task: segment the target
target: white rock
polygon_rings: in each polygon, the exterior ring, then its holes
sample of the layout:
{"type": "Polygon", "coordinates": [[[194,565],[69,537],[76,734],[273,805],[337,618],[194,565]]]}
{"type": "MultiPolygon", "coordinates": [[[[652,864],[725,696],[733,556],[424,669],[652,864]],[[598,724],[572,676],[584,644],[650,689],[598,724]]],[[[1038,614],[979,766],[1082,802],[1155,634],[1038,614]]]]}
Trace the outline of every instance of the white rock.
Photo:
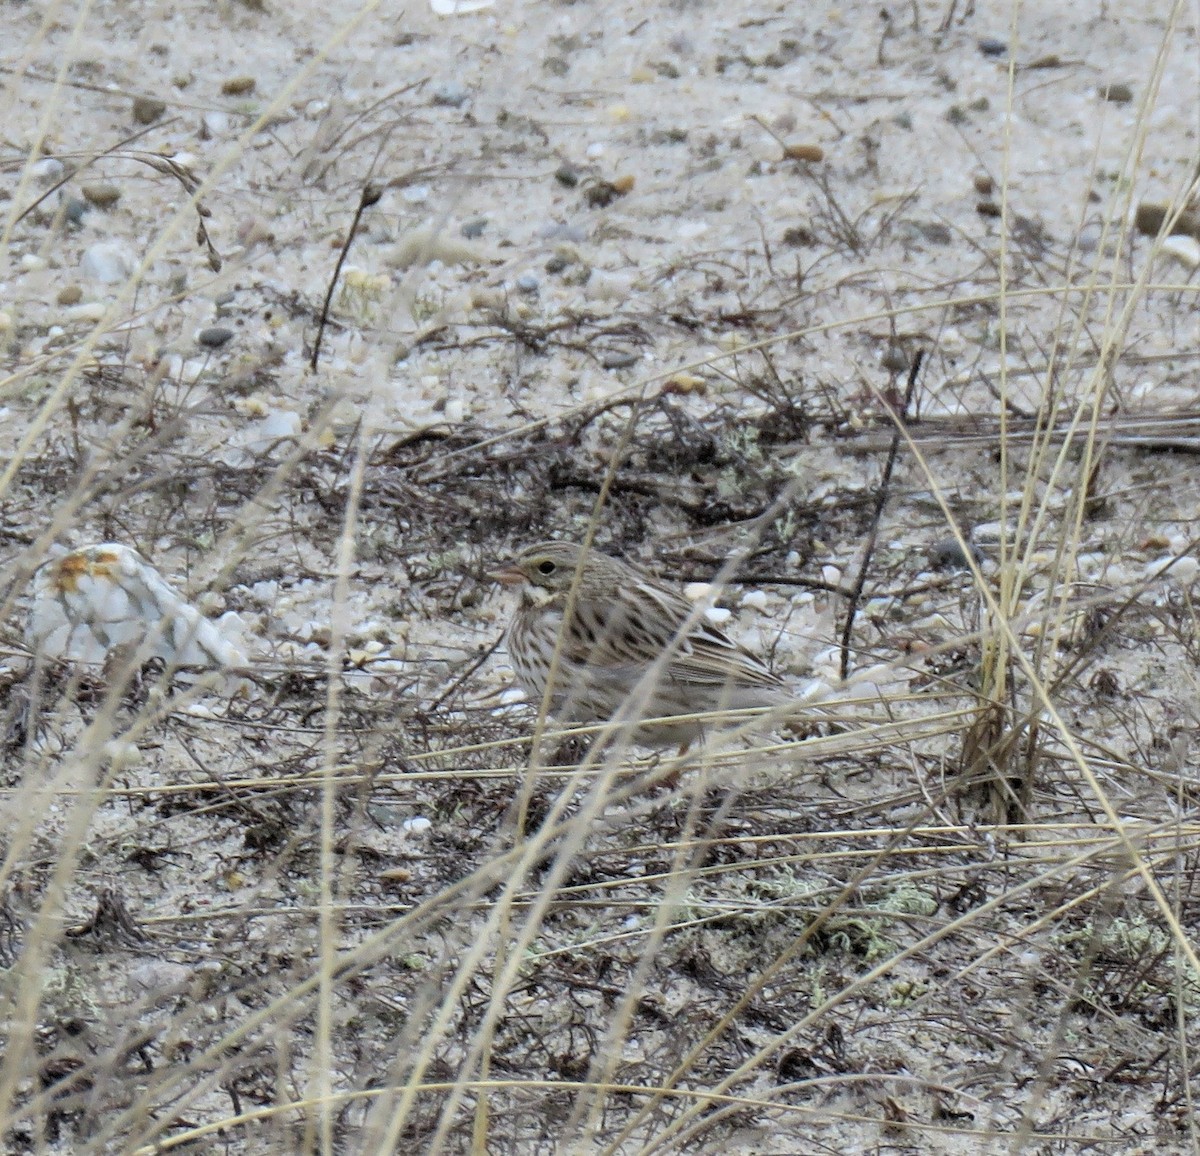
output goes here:
{"type": "Polygon", "coordinates": [[[44,258],[32,253],[26,253],[21,256],[20,261],[21,268],[26,271],[36,271],[46,268],[48,263],[44,258]]]}
{"type": "Polygon", "coordinates": [[[688,584],[684,587],[683,594],[688,600],[694,603],[710,596],[713,590],[712,584],[704,582],[693,582],[688,584]]]}
{"type": "Polygon", "coordinates": [[[402,829],[413,834],[420,834],[430,829],[432,825],[431,819],[421,816],[417,816],[406,820],[401,825],[402,829]]]}
{"type": "Polygon", "coordinates": [[[30,170],[35,180],[44,185],[51,185],[62,178],[65,173],[65,168],[62,162],[52,157],[46,157],[34,163],[30,170]]]}
{"type": "Polygon", "coordinates": [[[296,437],[302,430],[302,420],[300,415],[294,411],[282,410],[274,410],[257,426],[257,431],[263,440],[296,437]]]}
{"type": "Polygon", "coordinates": [[[830,586],[836,587],[840,585],[842,578],[842,573],[839,567],[829,564],[822,566],[822,577],[824,582],[830,586]]]}
{"type": "Polygon", "coordinates": [[[461,423],[464,420],[466,411],[464,401],[460,398],[455,397],[448,399],[444,407],[444,415],[447,421],[453,424],[461,423]]]}
{"type": "Polygon", "coordinates": [[[711,607],[706,610],[705,614],[709,622],[719,626],[727,622],[731,618],[732,613],[729,609],[720,607],[711,607]]]}
{"type": "Polygon", "coordinates": [[[1181,584],[1187,585],[1192,583],[1200,570],[1200,563],[1193,556],[1182,556],[1170,570],[1171,577],[1181,584]]]}
{"type": "Polygon", "coordinates": [[[229,117],[225,112],[218,110],[209,110],[202,114],[202,123],[204,131],[210,138],[219,138],[225,136],[229,130],[229,117]]]}
{"type": "Polygon", "coordinates": [[[106,306],[99,302],[89,302],[70,307],[64,313],[65,319],[70,322],[79,322],[94,324],[102,320],[106,312],[106,306]]]}
{"type": "Polygon", "coordinates": [[[84,252],[80,264],[82,273],[87,277],[105,284],[119,283],[127,279],[135,267],[133,257],[125,247],[117,242],[96,242],[84,252]]]}
{"type": "Polygon", "coordinates": [[[761,612],[766,610],[769,600],[769,596],[764,590],[747,591],[743,596],[740,602],[741,606],[753,609],[761,612]]]}
{"type": "Polygon", "coordinates": [[[1170,554],[1159,558],[1154,558],[1146,564],[1143,573],[1148,577],[1157,577],[1169,568],[1173,578],[1175,574],[1175,568],[1181,563],[1175,562],[1175,556],[1170,554]]]}
{"type": "Polygon", "coordinates": [[[430,8],[435,15],[443,17],[468,14],[489,8],[494,5],[495,0],[430,0],[430,8]]]}
{"type": "Polygon", "coordinates": [[[1190,235],[1171,235],[1162,240],[1158,250],[1165,256],[1172,258],[1189,270],[1194,270],[1200,267],[1200,241],[1190,235]]]}

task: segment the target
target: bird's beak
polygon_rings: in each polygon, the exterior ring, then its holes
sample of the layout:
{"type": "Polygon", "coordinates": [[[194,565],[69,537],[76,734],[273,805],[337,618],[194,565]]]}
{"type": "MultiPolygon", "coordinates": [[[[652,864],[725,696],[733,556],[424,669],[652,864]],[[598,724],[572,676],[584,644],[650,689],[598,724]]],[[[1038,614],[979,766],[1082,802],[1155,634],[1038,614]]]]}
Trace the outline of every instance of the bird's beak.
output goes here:
{"type": "Polygon", "coordinates": [[[525,581],[525,577],[519,569],[512,565],[508,565],[489,573],[489,577],[503,585],[508,586],[520,585],[525,581]]]}

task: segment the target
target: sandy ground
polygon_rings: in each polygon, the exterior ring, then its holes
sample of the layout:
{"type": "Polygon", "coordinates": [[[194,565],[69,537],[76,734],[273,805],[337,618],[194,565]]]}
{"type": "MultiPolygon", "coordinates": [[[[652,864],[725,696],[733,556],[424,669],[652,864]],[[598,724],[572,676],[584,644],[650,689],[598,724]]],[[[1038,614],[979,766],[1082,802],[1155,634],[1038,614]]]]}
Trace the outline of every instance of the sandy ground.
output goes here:
{"type": "Polygon", "coordinates": [[[223,1121],[226,1152],[471,1151],[502,1152],[1194,1152],[1187,1079],[1197,991],[1189,733],[1195,727],[1196,238],[1174,238],[1161,255],[1129,227],[1138,203],[1180,199],[1197,171],[1200,73],[1195,6],[932,4],[510,4],[441,16],[427,4],[6,4],[0,546],[5,562],[7,1057],[0,1069],[7,1151],[122,1152],[223,1121]],[[592,806],[566,773],[521,780],[532,724],[497,643],[512,605],[486,572],[531,540],[580,536],[603,492],[596,542],[678,582],[707,581],[734,551],[747,554],[724,600],[731,629],[798,685],[837,682],[840,631],[914,357],[924,358],[855,625],[855,700],[758,746],[710,744],[675,789],[592,806]],[[99,542],[133,547],[250,656],[250,676],[164,694],[153,668],[111,691],[112,672],[32,665],[24,634],[32,569],[58,550],[99,542]],[[989,588],[1002,591],[1001,527],[1025,526],[1017,634],[1058,712],[1040,711],[1017,664],[1003,700],[1040,720],[1022,731],[1029,826],[1016,832],[955,787],[972,702],[987,615],[968,571],[944,570],[948,512],[977,546],[989,588]],[[543,852],[515,860],[511,807],[523,784],[543,852]],[[1085,433],[1035,457],[1035,416],[1051,407],[1085,433]],[[507,1080],[479,1114],[469,1079],[507,1080]],[[440,1085],[408,1102],[376,1091],[408,1082],[440,1085]],[[1089,428],[1103,466],[1079,478],[1089,428]],[[269,1107],[336,1094],[331,1110],[269,1107]],[[316,351],[322,304],[350,239],[316,351]]]}

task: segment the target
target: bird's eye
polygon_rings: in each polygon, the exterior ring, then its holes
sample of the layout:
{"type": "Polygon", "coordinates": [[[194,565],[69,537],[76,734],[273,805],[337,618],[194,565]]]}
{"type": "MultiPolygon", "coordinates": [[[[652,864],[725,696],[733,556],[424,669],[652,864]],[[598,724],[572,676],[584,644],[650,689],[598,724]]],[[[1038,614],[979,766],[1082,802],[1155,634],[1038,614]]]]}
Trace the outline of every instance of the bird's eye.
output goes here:
{"type": "Polygon", "coordinates": [[[538,570],[543,576],[548,576],[554,573],[556,569],[556,564],[552,561],[547,559],[538,564],[538,570]]]}

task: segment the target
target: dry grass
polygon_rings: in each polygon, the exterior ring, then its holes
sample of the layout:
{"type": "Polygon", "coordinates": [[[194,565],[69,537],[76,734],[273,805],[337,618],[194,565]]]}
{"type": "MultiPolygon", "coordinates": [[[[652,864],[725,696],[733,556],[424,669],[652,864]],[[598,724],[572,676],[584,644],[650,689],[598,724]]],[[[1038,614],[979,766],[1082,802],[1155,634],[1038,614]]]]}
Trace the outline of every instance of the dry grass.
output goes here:
{"type": "MultiPolygon", "coordinates": [[[[568,189],[573,121],[554,122],[543,86],[513,89],[511,61],[479,82],[497,105],[466,117],[428,74],[362,97],[346,57],[378,17],[369,5],[243,103],[182,87],[167,118],[219,111],[232,127],[195,167],[161,158],[172,122],[115,132],[109,49],[128,16],[61,8],[47,27],[14,5],[2,17],[25,54],[8,68],[4,254],[10,286],[0,396],[7,425],[0,485],[3,580],[0,1148],[14,1153],[577,1152],[1194,1152],[1200,836],[1189,745],[1196,718],[1195,278],[1128,225],[1149,184],[1181,214],[1197,184],[1150,130],[1167,116],[1194,123],[1196,94],[1163,82],[1172,58],[1196,50],[1195,13],[1176,5],[1155,34],[1134,114],[1102,118],[1090,172],[1061,172],[1072,227],[1026,209],[1028,80],[1075,64],[1008,69],[987,209],[945,216],[879,161],[893,114],[855,112],[889,93],[811,96],[835,142],[824,162],[751,160],[736,151],[790,132],[750,117],[731,149],[742,174],[790,173],[810,210],[801,228],[758,214],[753,231],[704,185],[725,142],[646,128],[636,145],[671,171],[718,224],[689,248],[663,242],[676,216],[621,217],[622,201],[663,192],[648,158],[631,194],[606,158],[568,189]],[[586,533],[678,582],[707,581],[740,552],[727,601],[744,585],[775,592],[761,641],[790,677],[849,669],[836,693],[673,758],[562,732],[501,700],[495,669],[503,616],[487,571],[523,542],[586,533]],[[21,628],[32,574],[55,542],[133,545],[206,605],[240,612],[257,646],[247,697],[151,662],[82,669],[28,651],[21,628]],[[511,244],[461,274],[457,221],[517,187],[597,226],[589,241],[629,248],[632,279],[569,308],[531,306],[511,244]],[[117,182],[140,264],[85,316],[54,305],[55,277],[96,237],[70,223],[70,196],[96,179],[117,182]],[[461,421],[420,393],[433,372],[493,390],[461,421]],[[231,347],[198,351],[190,335],[223,292],[234,295],[231,347]],[[386,218],[404,235],[388,281],[331,281],[339,260],[381,268],[386,218]],[[303,416],[297,437],[252,439],[258,404],[303,416]],[[424,233],[394,204],[426,184],[435,190],[424,233]],[[650,351],[661,369],[616,374],[624,355],[650,351]],[[375,402],[411,391],[410,424],[375,402]],[[295,626],[304,609],[325,626],[314,648],[295,626]]],[[[924,5],[916,29],[898,12],[866,39],[883,89],[931,58],[978,69],[983,17],[924,5]]],[[[300,43],[287,14],[231,1],[203,17],[232,37],[300,43]]],[[[421,12],[386,42],[441,51],[435,18],[421,12]]],[[[530,54],[586,52],[522,13],[530,54]]],[[[778,66],[746,49],[714,74],[747,84],[778,66]]],[[[570,89],[557,107],[591,124],[598,96],[570,89]]],[[[1049,33],[1015,7],[996,11],[1035,44],[1049,33]]],[[[132,31],[149,60],[160,32],[132,31]]]]}

